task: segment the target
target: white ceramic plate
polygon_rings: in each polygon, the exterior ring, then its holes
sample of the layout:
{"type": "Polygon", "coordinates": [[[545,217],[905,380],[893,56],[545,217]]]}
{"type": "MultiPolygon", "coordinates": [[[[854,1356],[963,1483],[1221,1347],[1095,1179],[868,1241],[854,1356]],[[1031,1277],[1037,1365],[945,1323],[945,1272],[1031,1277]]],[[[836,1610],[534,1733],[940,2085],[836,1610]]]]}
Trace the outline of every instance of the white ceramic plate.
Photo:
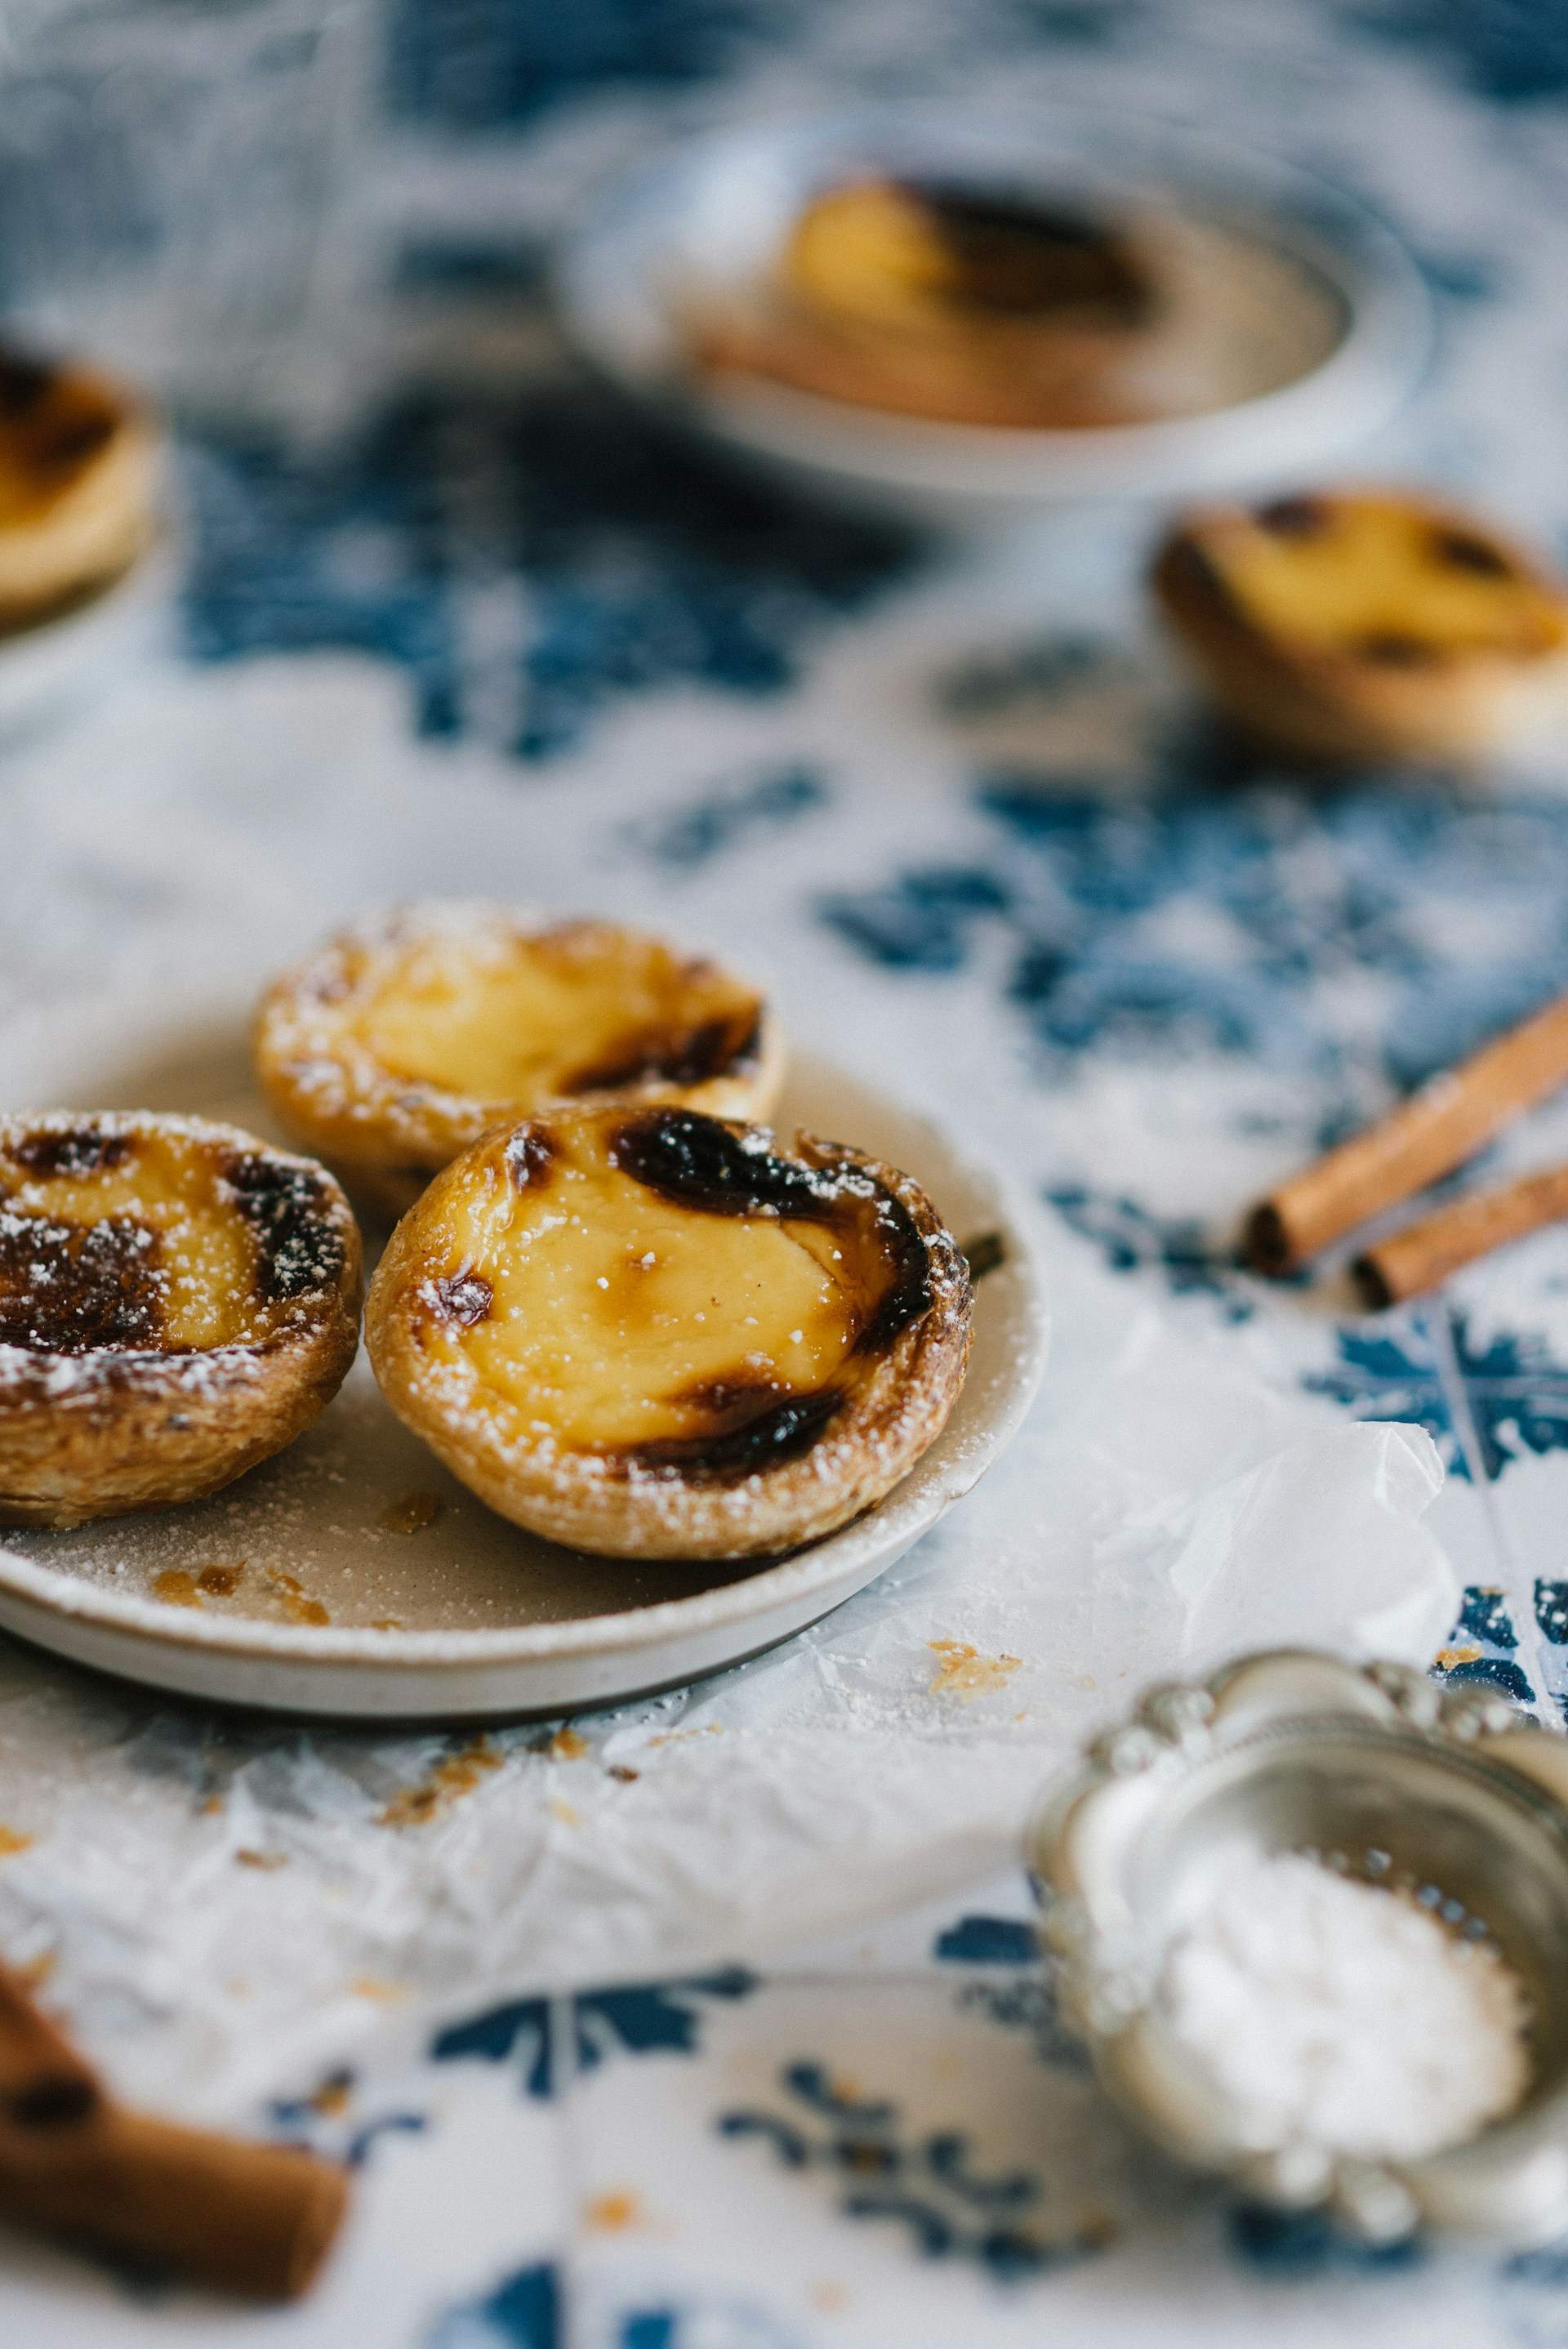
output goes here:
{"type": "Polygon", "coordinates": [[[748,127],[686,145],[677,159],[625,181],[563,249],[557,272],[566,325],[582,352],[624,389],[813,489],[934,520],[964,522],[1074,502],[1186,494],[1310,471],[1382,423],[1407,395],[1427,360],[1430,307],[1417,269],[1398,238],[1349,195],[1309,175],[1171,128],[1090,114],[1032,117],[1025,123],[890,107],[828,119],[748,127]],[[888,415],[762,381],[701,380],[687,363],[672,297],[678,291],[742,282],[764,263],[810,191],[865,169],[991,179],[1059,199],[1065,194],[1155,202],[1235,233],[1289,262],[1342,305],[1343,331],[1326,358],[1283,387],[1200,414],[1147,424],[1068,430],[979,427],[888,415]]]}
{"type": "MultiPolygon", "coordinates": [[[[928,1123],[825,1062],[801,1060],[788,1087],[779,1123],[854,1142],[916,1174],[960,1239],[999,1232],[1006,1260],[979,1284],[971,1371],[944,1434],[889,1498],[847,1528],[779,1564],[713,1568],[592,1559],[533,1538],[494,1516],[446,1473],[383,1404],[363,1356],[319,1423],[284,1454],[204,1504],[57,1534],[11,1530],[0,1538],[0,1627],[76,1661],[190,1696],[320,1716],[469,1719],[591,1708],[690,1680],[749,1656],[808,1625],[872,1580],[974,1485],[1020,1423],[1043,1369],[1047,1323],[1023,1219],[1011,1213],[1002,1187],[928,1123]],[[158,1590],[184,1589],[211,1566],[242,1568],[233,1594],[176,1604],[158,1590]],[[410,1534],[383,1522],[414,1494],[439,1503],[434,1522],[410,1534]]],[[[11,1105],[184,1109],[271,1131],[248,1077],[245,1007],[193,1018],[188,1004],[162,998],[35,1021],[0,1040],[0,1098],[11,1105]]]]}
{"type": "Polygon", "coordinates": [[[171,526],[166,526],[147,551],[111,585],[64,615],[0,637],[0,741],[31,733],[81,700],[90,699],[119,675],[163,647],[172,631],[172,615],[181,571],[178,540],[171,526]]]}

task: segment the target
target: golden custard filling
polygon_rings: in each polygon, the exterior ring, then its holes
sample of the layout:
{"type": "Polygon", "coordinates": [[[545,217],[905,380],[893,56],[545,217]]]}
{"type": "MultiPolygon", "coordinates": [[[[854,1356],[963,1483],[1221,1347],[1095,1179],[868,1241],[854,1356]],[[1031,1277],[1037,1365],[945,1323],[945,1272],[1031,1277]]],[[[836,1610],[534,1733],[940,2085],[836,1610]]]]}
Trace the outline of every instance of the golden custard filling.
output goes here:
{"type": "Polygon", "coordinates": [[[551,1098],[648,1081],[696,1082],[722,1073],[755,1051],[761,1006],[757,996],[710,965],[682,960],[661,943],[592,924],[534,935],[500,928],[438,933],[411,941],[348,1017],[349,1030],[374,1060],[395,1075],[473,1099],[529,1107],[551,1098]]]}
{"type": "Polygon", "coordinates": [[[1477,652],[1532,657],[1568,645],[1568,603],[1490,535],[1413,500],[1302,497],[1284,499],[1203,541],[1204,554],[1238,606],[1258,631],[1329,653],[1349,652],[1392,664],[1477,652]]]}
{"type": "Polygon", "coordinates": [[[867,1176],[846,1167],[818,1171],[769,1150],[767,1138],[685,1110],[654,1110],[525,1125],[493,1144],[480,1179],[450,1186],[442,1201],[430,1272],[420,1289],[427,1357],[464,1369],[521,1437],[671,1465],[759,1466],[826,1423],[860,1373],[928,1303],[923,1245],[902,1206],[867,1176]]]}
{"type": "Polygon", "coordinates": [[[170,1124],[154,1129],[125,1121],[85,1120],[0,1128],[0,1343],[51,1353],[150,1350],[175,1352],[262,1342],[294,1319],[302,1296],[336,1285],[346,1253],[319,1177],[284,1160],[170,1124]]]}
{"type": "Polygon", "coordinates": [[[1039,321],[1071,312],[1094,314],[1102,323],[1140,324],[1151,305],[1151,288],[1123,239],[1097,222],[1022,200],[966,190],[866,178],[829,189],[805,207],[789,237],[782,264],[786,281],[802,299],[848,318],[897,326],[1039,321]]]}

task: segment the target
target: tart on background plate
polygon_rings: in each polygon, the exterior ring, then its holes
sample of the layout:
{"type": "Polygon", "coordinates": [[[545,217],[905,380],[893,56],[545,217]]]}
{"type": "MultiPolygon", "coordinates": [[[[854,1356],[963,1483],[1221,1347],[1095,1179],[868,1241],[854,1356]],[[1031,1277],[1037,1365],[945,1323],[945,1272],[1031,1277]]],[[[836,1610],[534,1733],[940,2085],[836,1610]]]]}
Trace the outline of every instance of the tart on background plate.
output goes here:
{"type": "Polygon", "coordinates": [[[781,1553],[832,1531],[892,1491],[940,1433],[964,1384],[974,1300],[965,1261],[923,1189],[907,1174],[845,1145],[720,1121],[684,1107],[647,1105],[555,1111],[491,1133],[447,1169],[397,1228],[372,1284],[366,1327],[370,1361],[387,1402],[458,1476],[500,1514],[549,1538],[586,1551],[656,1559],[736,1558],[781,1553]]]}
{"type": "Polygon", "coordinates": [[[340,1188],[324,1170],[230,1126],[170,1114],[67,1112],[0,1118],[0,1523],[61,1527],[211,1494],[285,1445],[317,1416],[339,1386],[356,1351],[360,1278],[359,1235],[340,1188]]]}
{"type": "Polygon", "coordinates": [[[270,1104],[292,1137],[335,1165],[354,1193],[388,1217],[404,1213],[437,1173],[490,1127],[562,1100],[670,1101],[727,1117],[766,1116],[782,1082],[783,1046],[775,1018],[757,988],[712,962],[606,921],[540,922],[500,905],[438,903],[393,909],[346,930],[273,984],[260,1006],[254,1047],[258,1077],[270,1104]]]}
{"type": "Polygon", "coordinates": [[[1470,764],[1522,747],[1568,714],[1568,587],[1481,518],[1420,492],[1367,490],[1299,493],[1256,505],[1202,508],[1180,517],[1156,556],[1151,575],[1155,597],[1177,639],[1221,709],[1248,734],[1298,759],[1326,762],[1422,761],[1470,764]]]}
{"type": "Polygon", "coordinates": [[[88,367],[0,349],[0,633],[24,629],[53,616],[113,583],[131,567],[155,536],[160,439],[150,417],[129,393],[88,367]]]}
{"type": "Polygon", "coordinates": [[[1142,407],[1120,372],[1161,306],[1151,262],[1125,226],[1079,207],[959,181],[864,176],[820,191],[806,203],[755,298],[697,322],[696,349],[704,365],[771,378],[797,388],[872,408],[962,423],[1022,428],[1101,425],[1134,420],[1142,407]]]}

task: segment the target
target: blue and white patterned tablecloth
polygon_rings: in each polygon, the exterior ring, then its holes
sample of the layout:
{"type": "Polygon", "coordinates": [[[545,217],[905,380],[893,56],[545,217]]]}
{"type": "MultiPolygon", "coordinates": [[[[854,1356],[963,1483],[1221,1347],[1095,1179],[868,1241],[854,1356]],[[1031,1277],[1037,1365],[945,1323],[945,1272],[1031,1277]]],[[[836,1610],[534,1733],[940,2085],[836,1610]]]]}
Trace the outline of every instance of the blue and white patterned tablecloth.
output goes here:
{"type": "MultiPolygon", "coordinates": [[[[342,372],[336,435],[209,424],[184,441],[191,565],[180,663],[130,681],[67,737],[7,754],[0,984],[14,1012],[300,927],[344,901],[338,849],[300,854],[313,798],[373,809],[378,761],[410,792],[491,794],[516,893],[595,903],[748,953],[787,996],[793,1027],[970,1121],[1044,1204],[1058,1278],[1294,1412],[1425,1428],[1449,1472],[1430,1519],[1470,1588],[1438,1671],[1494,1686],[1559,1726],[1568,1698],[1568,1233],[1548,1233],[1417,1309],[1358,1319],[1316,1291],[1264,1289],[1228,1258],[1234,1213],[1262,1183],[1568,979],[1568,773],[1527,793],[1370,776],[1322,793],[1221,761],[1144,627],[1125,525],[945,550],[798,507],[644,434],[556,358],[541,320],[542,248],[608,163],[738,107],[946,88],[1173,113],[1330,171],[1391,212],[1413,240],[1439,298],[1442,341],[1432,385],[1367,461],[1465,487],[1568,554],[1568,16],[1544,0],[921,0],[394,1],[377,113],[355,156],[353,250],[314,329],[342,372]]],[[[354,2230],[318,2292],[296,2313],[248,2315],[5,2240],[0,2336],[28,2349],[274,2342],[297,2349],[977,2349],[991,2343],[1362,2342],[1385,2349],[1542,2349],[1568,2342],[1568,2252],[1505,2258],[1356,2250],[1318,2223],[1233,2209],[1143,2153],[1097,2098],[1055,2020],[1006,1843],[979,1837],[980,1881],[802,1952],[456,2012],[433,2033],[398,2030],[396,1982],[357,1985],[388,2022],[270,2068],[264,2044],[241,2118],[350,2156],[363,2180],[354,2230]]],[[[12,1647],[0,1655],[0,1754],[18,1784],[34,1739],[71,1712],[114,1793],[94,1847],[96,1924],[157,1951],[145,1883],[107,1893],[120,1831],[199,1775],[191,1733],[133,1695],[98,1693],[12,1647]]],[[[1088,1723],[1103,1703],[1082,1621],[1032,1624],[1032,1704],[1088,1723]]],[[[71,1848],[0,1862],[5,1946],[25,1958],[59,1929],[71,1848]]],[[[612,1722],[532,1760],[568,1824],[599,1799],[612,1722]]],[[[285,1733],[244,1747],[252,1786],[303,1767],[354,1779],[350,1741],[307,1760],[285,1733]]],[[[1563,1104],[1503,1145],[1502,1160],[1568,1155],[1563,1104]]],[[[153,1992],[145,2010],[99,2019],[106,2056],[158,2033],[153,1992]]],[[[846,1637],[875,1682],[876,1591],[846,1637]]],[[[710,1727],[723,1687],[667,1721],[710,1727]]],[[[413,1740],[400,1765],[414,1778],[444,1749],[413,1740]]],[[[1044,1409],[1070,1400],[1071,1349],[1044,1409]]]]}

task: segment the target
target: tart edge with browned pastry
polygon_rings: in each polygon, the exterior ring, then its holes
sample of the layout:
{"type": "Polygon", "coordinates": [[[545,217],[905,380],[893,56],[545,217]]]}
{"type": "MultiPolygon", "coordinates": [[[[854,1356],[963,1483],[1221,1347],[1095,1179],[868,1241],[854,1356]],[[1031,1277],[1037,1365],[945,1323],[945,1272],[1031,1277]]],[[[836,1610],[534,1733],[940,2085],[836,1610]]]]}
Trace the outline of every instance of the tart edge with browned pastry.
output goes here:
{"type": "Polygon", "coordinates": [[[1150,580],[1158,606],[1220,709],[1253,739],[1312,763],[1411,760],[1470,764],[1526,741],[1568,710],[1568,599],[1539,564],[1474,517],[1435,500],[1419,501],[1434,529],[1491,551],[1534,590],[1561,597],[1564,624],[1562,646],[1524,654],[1483,647],[1424,649],[1415,630],[1407,643],[1391,639],[1382,647],[1325,647],[1259,625],[1230,585],[1210,546],[1247,511],[1217,506],[1181,516],[1156,552],[1150,580]]]}
{"type": "Polygon", "coordinates": [[[315,1421],[341,1384],[356,1351],[362,1279],[359,1233],[341,1188],[325,1169],[237,1128],[198,1118],[129,1112],[61,1112],[0,1117],[0,1155],[24,1139],[90,1135],[123,1143],[150,1133],[192,1141],[208,1154],[253,1244],[257,1308],[265,1333],[250,1340],[170,1350],[159,1345],[63,1341],[42,1309],[36,1326],[44,1343],[0,1342],[0,1524],[66,1527],[99,1517],[159,1508],[210,1495],[284,1447],[315,1421]]]}
{"type": "MultiPolygon", "coordinates": [[[[272,1109],[294,1141],[327,1162],[363,1206],[392,1222],[407,1211],[438,1171],[489,1130],[544,1104],[480,1098],[389,1070],[346,1032],[344,1009],[366,972],[391,974],[399,957],[459,921],[511,928],[521,941],[542,936],[626,939],[676,957],[665,941],[614,923],[583,919],[552,921],[498,904],[456,905],[433,900],[369,916],[335,936],[272,983],[262,999],[254,1026],[254,1058],[259,1081],[272,1109]]],[[[698,957],[684,964],[692,973],[731,979],[746,1014],[733,1036],[711,1039],[712,1067],[700,1065],[706,1037],[671,1039],[675,1072],[585,1085],[569,1096],[575,1106],[603,1101],[677,1101],[714,1115],[755,1118],[770,1112],[783,1082],[785,1048],[779,1020],[760,991],[698,957]],[[682,1040],[694,1056],[687,1073],[679,1067],[682,1040]]]]}

